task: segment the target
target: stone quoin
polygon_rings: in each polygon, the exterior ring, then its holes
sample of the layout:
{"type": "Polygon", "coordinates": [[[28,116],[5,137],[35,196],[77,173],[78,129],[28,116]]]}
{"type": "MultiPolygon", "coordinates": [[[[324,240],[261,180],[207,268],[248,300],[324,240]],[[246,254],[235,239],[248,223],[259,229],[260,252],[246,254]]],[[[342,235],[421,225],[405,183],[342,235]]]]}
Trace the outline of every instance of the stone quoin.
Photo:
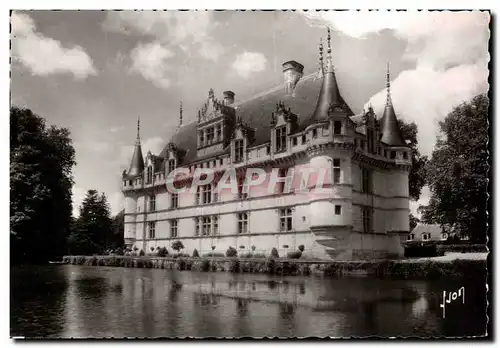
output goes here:
{"type": "Polygon", "coordinates": [[[376,259],[403,256],[403,243],[409,234],[409,172],[411,165],[411,151],[404,141],[391,99],[389,70],[387,68],[387,100],[383,116],[378,119],[371,107],[355,115],[342,97],[332,62],[330,36],[328,32],[328,48],[325,67],[320,45],[320,70],[316,73],[304,76],[302,64],[292,60],[283,64],[284,82],[279,86],[245,101],[238,101],[233,91],[225,91],[219,100],[211,88],[193,122],[183,125],[181,104],[179,125],[174,135],[158,155],[149,153],[143,158],[138,125],[136,142],[129,169],[122,174],[122,190],[125,197],[125,245],[147,251],[165,246],[172,254],[172,241],[181,240],[185,248],[182,252],[191,254],[196,248],[200,255],[212,252],[223,253],[231,246],[241,253],[270,253],[274,247],[282,257],[304,244],[304,256],[328,260],[376,259]]]}

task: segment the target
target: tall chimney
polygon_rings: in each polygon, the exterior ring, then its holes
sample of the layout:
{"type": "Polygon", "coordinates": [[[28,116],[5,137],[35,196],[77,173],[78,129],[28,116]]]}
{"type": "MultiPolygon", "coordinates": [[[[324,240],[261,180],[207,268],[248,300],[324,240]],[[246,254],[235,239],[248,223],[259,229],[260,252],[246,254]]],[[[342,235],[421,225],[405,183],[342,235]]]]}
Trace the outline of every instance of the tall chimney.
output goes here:
{"type": "Polygon", "coordinates": [[[292,60],[282,64],[283,69],[285,88],[286,94],[292,94],[297,83],[303,75],[304,66],[296,61],[292,60]]]}
{"type": "Polygon", "coordinates": [[[231,91],[225,91],[223,92],[224,100],[224,104],[226,105],[230,105],[234,103],[234,99],[235,93],[231,91]]]}

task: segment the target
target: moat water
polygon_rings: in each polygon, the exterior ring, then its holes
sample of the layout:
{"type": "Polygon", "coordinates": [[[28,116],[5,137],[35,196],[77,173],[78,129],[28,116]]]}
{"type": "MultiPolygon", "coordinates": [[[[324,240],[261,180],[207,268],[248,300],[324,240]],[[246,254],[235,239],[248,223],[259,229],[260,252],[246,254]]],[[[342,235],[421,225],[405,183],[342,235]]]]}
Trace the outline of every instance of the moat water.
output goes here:
{"type": "Polygon", "coordinates": [[[476,336],[484,335],[487,321],[486,313],[485,284],[465,279],[436,281],[392,280],[367,277],[339,278],[270,276],[257,274],[208,273],[154,269],[113,268],[62,265],[54,266],[11,268],[11,336],[54,338],[125,337],[334,337],[399,336],[403,337],[476,336]],[[441,307],[443,290],[454,291],[465,286],[465,304],[459,302],[447,304],[445,319],[441,307]]]}

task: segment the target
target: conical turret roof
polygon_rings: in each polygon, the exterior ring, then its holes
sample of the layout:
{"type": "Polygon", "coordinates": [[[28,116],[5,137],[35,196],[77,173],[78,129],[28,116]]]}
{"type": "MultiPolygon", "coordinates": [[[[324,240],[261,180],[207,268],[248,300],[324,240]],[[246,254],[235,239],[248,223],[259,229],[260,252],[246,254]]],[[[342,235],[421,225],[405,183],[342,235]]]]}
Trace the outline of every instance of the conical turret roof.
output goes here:
{"type": "Polygon", "coordinates": [[[128,176],[136,176],[140,174],[144,171],[145,166],[144,164],[144,160],[141,147],[140,136],[140,122],[138,118],[137,131],[137,136],[134,148],[134,150],[132,158],[129,169],[127,173],[128,176]]]}
{"type": "Polygon", "coordinates": [[[388,65],[387,76],[387,98],[383,116],[381,120],[381,132],[382,136],[380,140],[384,143],[391,146],[405,146],[406,144],[401,131],[392,102],[390,91],[390,80],[389,67],[388,65]]]}
{"type": "MultiPolygon", "coordinates": [[[[327,70],[323,77],[320,93],[318,99],[316,108],[311,118],[311,121],[323,121],[328,119],[328,113],[331,107],[338,106],[346,109],[351,116],[352,112],[343,99],[340,93],[335,74],[332,62],[331,53],[330,32],[328,28],[328,37],[327,41],[328,45],[327,66],[327,70]]],[[[322,57],[320,57],[320,64],[322,64],[322,57]]],[[[319,71],[322,71],[321,66],[319,71]]]]}

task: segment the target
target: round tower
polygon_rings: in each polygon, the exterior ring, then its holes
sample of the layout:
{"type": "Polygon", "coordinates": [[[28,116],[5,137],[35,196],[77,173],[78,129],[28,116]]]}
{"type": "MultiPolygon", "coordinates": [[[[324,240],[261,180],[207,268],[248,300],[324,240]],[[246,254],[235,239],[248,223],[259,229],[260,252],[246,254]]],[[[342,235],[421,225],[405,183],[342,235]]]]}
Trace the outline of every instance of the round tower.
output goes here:
{"type": "Polygon", "coordinates": [[[142,153],[140,138],[140,121],[138,118],[137,125],[137,136],[135,144],[134,151],[128,171],[123,173],[123,186],[122,191],[125,197],[124,234],[124,243],[126,247],[132,248],[136,240],[136,224],[137,202],[138,198],[135,190],[142,185],[137,182],[137,178],[144,172],[144,159],[142,153]]]}

